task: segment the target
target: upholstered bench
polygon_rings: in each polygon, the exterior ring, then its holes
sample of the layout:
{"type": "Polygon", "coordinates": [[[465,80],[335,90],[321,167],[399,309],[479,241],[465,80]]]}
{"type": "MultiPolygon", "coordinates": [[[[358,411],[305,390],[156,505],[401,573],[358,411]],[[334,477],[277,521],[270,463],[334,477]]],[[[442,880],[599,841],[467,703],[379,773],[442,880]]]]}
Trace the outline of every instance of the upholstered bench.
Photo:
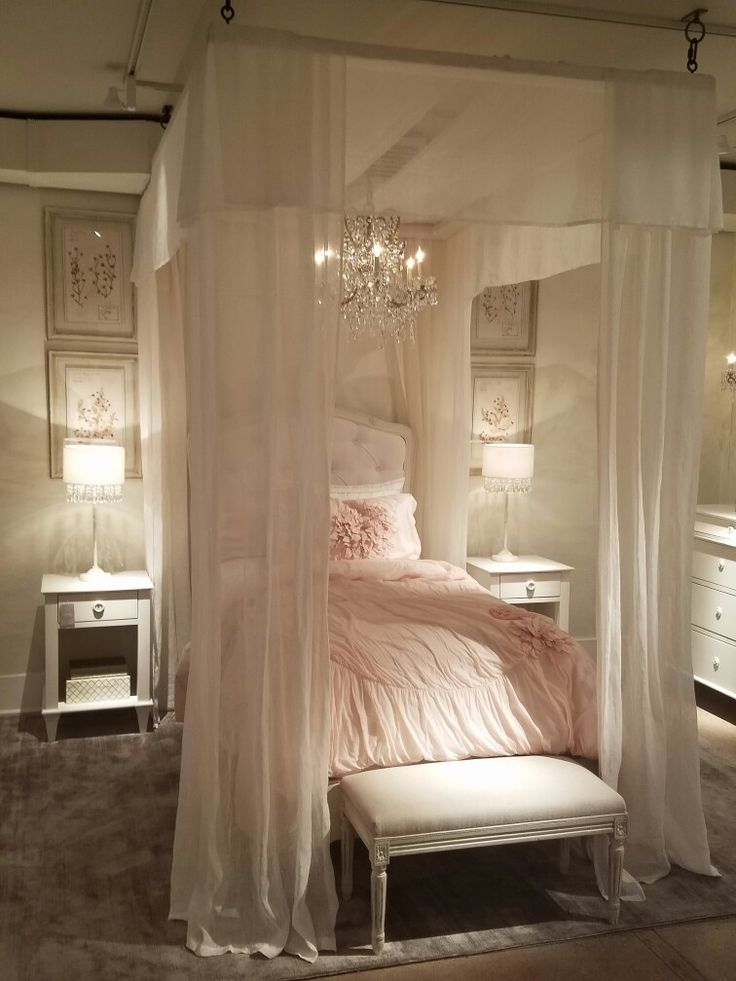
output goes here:
{"type": "Polygon", "coordinates": [[[628,823],[624,799],[583,766],[559,757],[525,756],[428,763],[365,771],[344,777],[340,784],[342,803],[342,895],[346,900],[352,894],[352,876],[354,831],[368,848],[372,866],[371,891],[373,951],[379,954],[385,943],[386,869],[392,856],[547,839],[563,839],[562,866],[567,864],[570,837],[601,835],[609,836],[609,921],[618,922],[623,851],[628,823]]]}

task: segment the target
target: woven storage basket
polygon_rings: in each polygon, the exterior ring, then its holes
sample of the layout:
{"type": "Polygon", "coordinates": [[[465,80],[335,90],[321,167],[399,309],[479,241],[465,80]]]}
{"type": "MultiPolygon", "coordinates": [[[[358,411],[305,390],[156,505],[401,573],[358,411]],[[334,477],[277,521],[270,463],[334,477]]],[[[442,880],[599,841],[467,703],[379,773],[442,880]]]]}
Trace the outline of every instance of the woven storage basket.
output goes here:
{"type": "Polygon", "coordinates": [[[108,662],[90,661],[71,662],[69,674],[65,684],[66,704],[72,704],[109,701],[129,698],[131,694],[131,677],[125,669],[125,661],[121,657],[108,662]]]}
{"type": "Polygon", "coordinates": [[[66,680],[66,703],[81,703],[124,699],[131,696],[130,675],[126,674],[117,674],[71,678],[66,680]]]}

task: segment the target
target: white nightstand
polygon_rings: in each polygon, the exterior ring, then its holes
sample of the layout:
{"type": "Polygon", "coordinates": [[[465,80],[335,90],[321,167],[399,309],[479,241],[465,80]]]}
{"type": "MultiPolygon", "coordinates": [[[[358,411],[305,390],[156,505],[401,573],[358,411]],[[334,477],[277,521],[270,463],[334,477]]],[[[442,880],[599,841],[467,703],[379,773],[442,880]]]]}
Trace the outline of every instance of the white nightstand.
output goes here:
{"type": "Polygon", "coordinates": [[[495,596],[513,605],[542,607],[538,611],[552,618],[562,629],[569,630],[569,613],[570,577],[573,567],[536,555],[522,555],[514,562],[501,562],[485,557],[467,557],[467,572],[495,596]]]}
{"type": "Polygon", "coordinates": [[[87,582],[74,577],[47,574],[43,576],[42,585],[45,607],[45,678],[43,715],[49,741],[55,740],[60,715],[69,712],[98,711],[104,709],[132,707],[136,710],[140,732],[145,732],[153,703],[151,694],[150,604],[153,585],[146,571],[120,572],[100,582],[87,582]],[[137,649],[135,689],[129,697],[67,704],[59,675],[59,631],[105,627],[130,627],[137,627],[137,649]]]}

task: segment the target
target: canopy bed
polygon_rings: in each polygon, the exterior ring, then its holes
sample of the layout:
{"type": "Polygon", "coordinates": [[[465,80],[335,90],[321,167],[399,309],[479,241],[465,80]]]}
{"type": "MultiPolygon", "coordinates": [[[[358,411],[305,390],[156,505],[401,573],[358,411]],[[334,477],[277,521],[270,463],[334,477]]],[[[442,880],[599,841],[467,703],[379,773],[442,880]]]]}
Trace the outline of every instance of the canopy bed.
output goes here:
{"type": "Polygon", "coordinates": [[[192,657],[172,879],[171,916],[188,921],[187,946],[202,955],[231,951],[296,954],[309,959],[334,946],[335,891],[329,852],[326,783],[330,752],[330,701],[327,604],[333,383],[340,308],[339,266],[345,213],[351,208],[398,212],[406,223],[431,235],[431,268],[441,300],[426,313],[416,341],[391,354],[418,450],[412,475],[424,555],[435,562],[464,563],[467,514],[470,301],[485,286],[538,278],[600,260],[602,290],[598,380],[599,422],[598,737],[601,775],[627,802],[631,822],[626,866],[642,882],[667,874],[671,862],[712,875],[701,804],[688,633],[688,573],[698,454],[710,239],[720,220],[712,80],[663,74],[604,72],[339,43],[230,27],[211,36],[157,156],[139,217],[134,277],[138,285],[142,352],[152,391],[146,447],[150,565],[157,587],[157,643],[164,659],[162,623],[171,623],[182,565],[171,562],[171,517],[185,500],[180,433],[157,379],[167,375],[166,350],[184,351],[188,426],[192,657]]]}
{"type": "MultiPolygon", "coordinates": [[[[463,570],[448,563],[419,558],[421,544],[415,530],[410,483],[413,438],[409,427],[338,411],[332,420],[331,503],[328,620],[330,647],[330,751],[328,773],[332,779],[370,768],[475,757],[545,753],[597,757],[595,667],[589,654],[555,624],[495,599],[463,570]],[[384,534],[375,535],[376,521],[384,534]]],[[[243,584],[224,571],[226,621],[235,622],[243,584]]],[[[187,653],[177,668],[177,718],[184,720],[190,658],[187,653]]]]}

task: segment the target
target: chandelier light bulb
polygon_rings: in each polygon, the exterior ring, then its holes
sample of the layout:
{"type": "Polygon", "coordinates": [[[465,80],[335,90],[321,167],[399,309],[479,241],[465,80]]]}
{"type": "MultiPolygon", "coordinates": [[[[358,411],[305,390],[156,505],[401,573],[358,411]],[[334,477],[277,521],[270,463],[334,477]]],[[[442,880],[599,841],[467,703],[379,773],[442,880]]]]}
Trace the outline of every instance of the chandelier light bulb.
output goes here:
{"type": "Polygon", "coordinates": [[[320,249],[315,252],[315,263],[319,266],[323,265],[326,259],[326,253],[324,249],[320,249]]]}
{"type": "Polygon", "coordinates": [[[732,352],[726,356],[726,360],[729,365],[733,365],[736,361],[736,353],[732,352]]]}
{"type": "Polygon", "coordinates": [[[417,249],[415,256],[417,264],[421,264],[424,260],[425,254],[420,245],[417,249]]]}
{"type": "Polygon", "coordinates": [[[374,257],[380,257],[383,251],[382,245],[377,240],[373,244],[372,250],[374,257]]]}

